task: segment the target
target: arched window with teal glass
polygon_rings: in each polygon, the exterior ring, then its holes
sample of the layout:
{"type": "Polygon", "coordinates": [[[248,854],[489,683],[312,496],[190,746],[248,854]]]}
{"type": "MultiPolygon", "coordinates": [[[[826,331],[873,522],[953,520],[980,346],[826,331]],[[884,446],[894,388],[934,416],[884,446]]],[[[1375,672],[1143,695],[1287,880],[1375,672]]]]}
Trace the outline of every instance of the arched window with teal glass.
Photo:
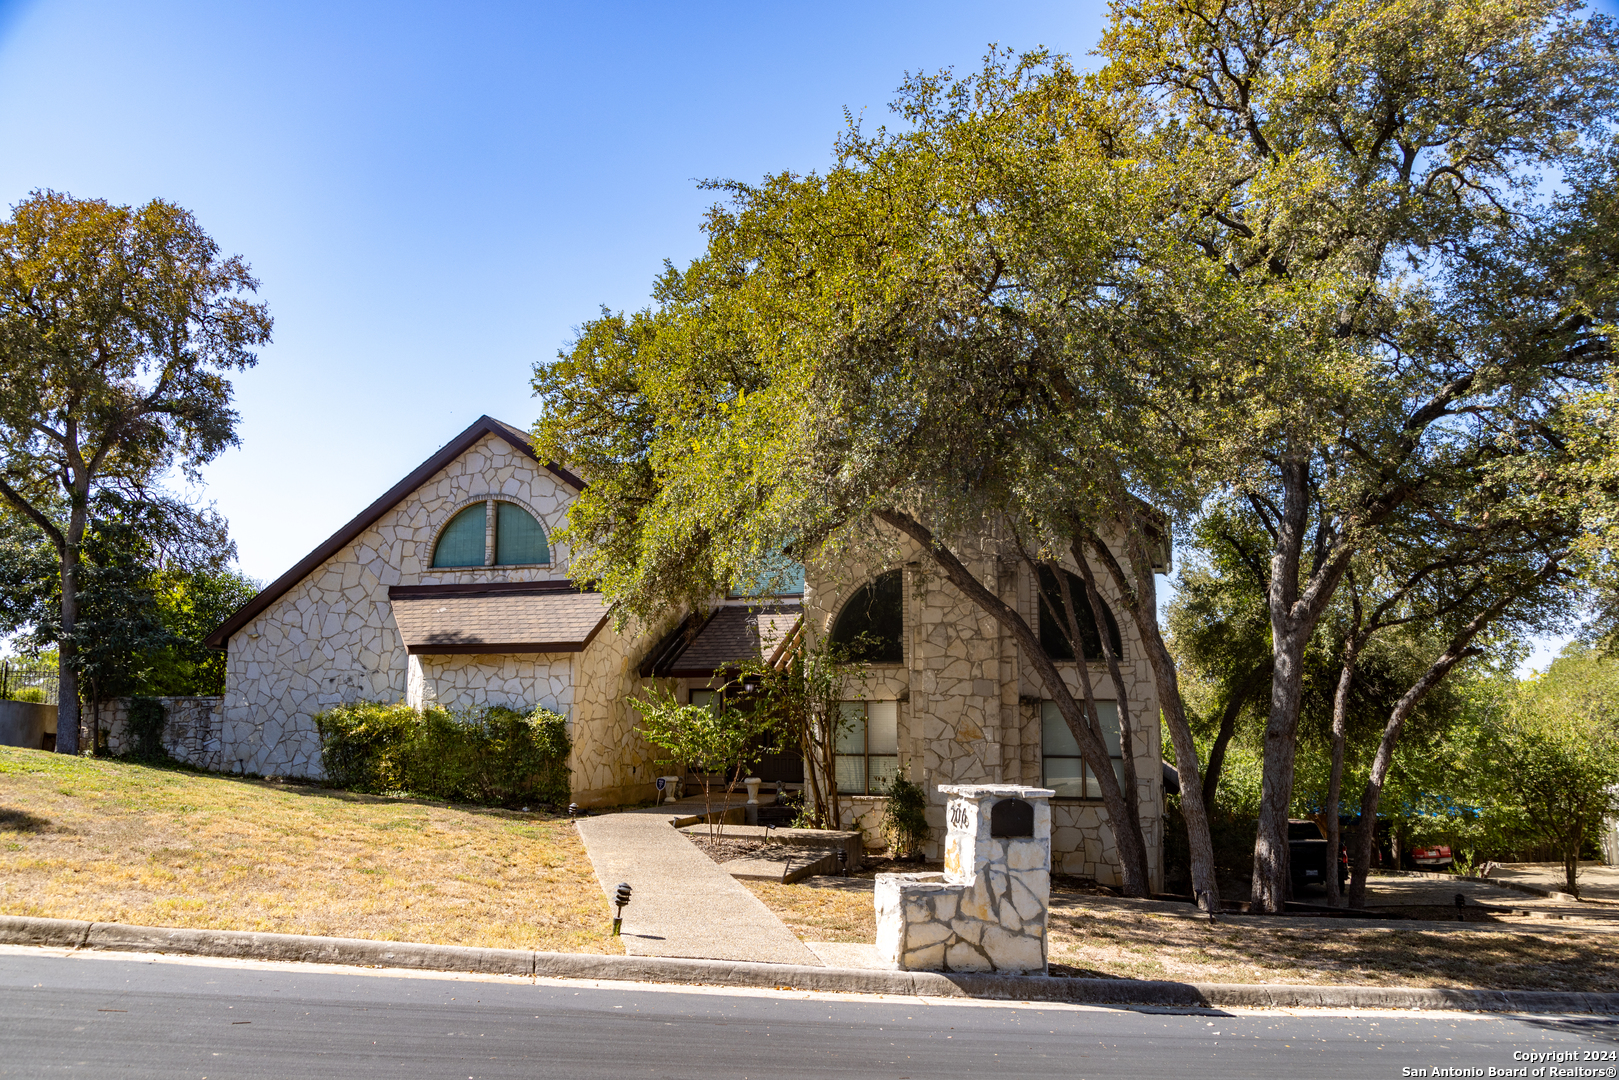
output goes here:
{"type": "Polygon", "coordinates": [[[550,562],[547,538],[540,523],[522,507],[506,502],[497,502],[494,564],[503,566],[545,564],[550,562]]]}
{"type": "Polygon", "coordinates": [[[488,499],[460,511],[444,529],[436,544],[431,565],[435,568],[542,565],[550,564],[549,544],[543,527],[524,507],[508,502],[488,499]]]}
{"type": "Polygon", "coordinates": [[[485,551],[487,527],[487,503],[479,503],[458,513],[441,533],[434,551],[432,562],[434,568],[485,566],[485,551]]]}

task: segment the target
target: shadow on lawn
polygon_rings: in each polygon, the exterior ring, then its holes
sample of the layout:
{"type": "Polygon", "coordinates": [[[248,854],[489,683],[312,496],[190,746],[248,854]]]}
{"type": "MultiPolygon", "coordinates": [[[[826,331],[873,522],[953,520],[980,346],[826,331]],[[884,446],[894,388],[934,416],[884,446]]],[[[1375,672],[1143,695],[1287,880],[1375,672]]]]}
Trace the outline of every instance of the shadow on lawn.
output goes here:
{"type": "Polygon", "coordinates": [[[521,822],[540,822],[558,820],[566,816],[564,810],[545,804],[535,804],[527,811],[473,804],[450,802],[442,799],[403,795],[378,795],[325,787],[313,782],[256,777],[226,776],[222,777],[281,792],[305,797],[329,799],[350,804],[447,809],[474,815],[521,822]]]}
{"type": "Polygon", "coordinates": [[[16,808],[0,806],[0,832],[36,833],[48,831],[52,824],[50,820],[16,808]]]}

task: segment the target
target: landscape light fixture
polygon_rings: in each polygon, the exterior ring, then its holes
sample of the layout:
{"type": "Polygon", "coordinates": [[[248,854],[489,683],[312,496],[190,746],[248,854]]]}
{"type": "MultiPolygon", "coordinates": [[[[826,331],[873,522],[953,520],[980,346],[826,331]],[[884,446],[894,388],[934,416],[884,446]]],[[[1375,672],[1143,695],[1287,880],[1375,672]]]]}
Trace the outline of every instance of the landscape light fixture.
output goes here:
{"type": "Polygon", "coordinates": [[[1454,899],[1454,903],[1458,910],[1457,921],[1467,921],[1463,911],[1466,905],[1466,898],[1464,893],[1456,893],[1454,899]]]}
{"type": "Polygon", "coordinates": [[[617,910],[613,921],[612,936],[620,936],[622,919],[622,910],[631,900],[632,887],[627,883],[622,882],[617,885],[614,898],[617,910]]]}
{"type": "Polygon", "coordinates": [[[847,870],[848,855],[846,849],[839,847],[836,851],[836,859],[838,866],[839,876],[846,876],[847,870]]]}

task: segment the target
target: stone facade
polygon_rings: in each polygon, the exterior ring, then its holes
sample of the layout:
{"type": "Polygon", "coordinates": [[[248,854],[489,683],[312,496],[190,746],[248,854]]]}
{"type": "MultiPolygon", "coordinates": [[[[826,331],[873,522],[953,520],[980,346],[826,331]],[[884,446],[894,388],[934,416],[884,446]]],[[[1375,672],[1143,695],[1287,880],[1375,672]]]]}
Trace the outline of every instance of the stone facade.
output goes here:
{"type": "MultiPolygon", "coordinates": [[[[552,540],[548,565],[433,568],[430,559],[440,533],[462,509],[494,498],[529,510],[550,537],[561,525],[581,481],[533,459],[521,432],[484,417],[269,589],[223,631],[228,649],[226,694],[214,720],[212,749],[188,751],[202,767],[271,775],[322,776],[314,714],[341,703],[369,700],[452,707],[543,705],[569,717],[573,798],[586,807],[651,800],[656,776],[669,770],[641,736],[633,700],[647,684],[641,664],[687,613],[671,611],[661,625],[620,627],[611,613],[594,634],[555,652],[539,646],[491,652],[453,648],[435,651],[414,638],[408,651],[394,617],[390,589],[536,590],[566,585],[569,553],[552,540]]],[[[875,665],[848,697],[897,703],[900,769],[930,792],[931,854],[938,858],[947,810],[937,788],[962,784],[1043,785],[1040,701],[1044,694],[1009,634],[943,578],[924,553],[895,538],[884,557],[808,567],[803,607],[806,636],[812,642],[828,632],[844,602],[881,571],[903,571],[903,662],[875,665]]],[[[1162,788],[1156,693],[1144,651],[1128,619],[1119,618],[1141,809],[1153,888],[1161,888],[1162,788]]],[[[1049,807],[1055,871],[1118,883],[1113,839],[1100,801],[1057,799],[1049,807]]],[[[1037,621],[1036,586],[1014,560],[1001,557],[988,537],[963,553],[972,572],[1033,624],[1037,621]]],[[[867,794],[844,798],[844,814],[876,843],[883,801],[867,794]]],[[[1106,668],[1098,663],[1090,671],[1100,699],[1115,696],[1106,668]]],[[[1100,589],[1116,612],[1124,610],[1105,579],[1100,589]]],[[[1077,667],[1058,665],[1077,690],[1077,667]]],[[[682,677],[682,694],[697,684],[682,677]]]]}
{"type": "Polygon", "coordinates": [[[991,785],[944,785],[938,790],[948,798],[944,873],[877,875],[874,896],[877,920],[877,948],[884,961],[894,969],[963,972],[1046,973],[1051,855],[1050,789],[991,785]],[[997,809],[1026,811],[1026,825],[999,836],[993,825],[997,809]]]}
{"type": "Polygon", "coordinates": [[[637,683],[635,669],[649,636],[605,628],[578,652],[505,654],[409,654],[390,613],[390,586],[532,583],[567,579],[567,548],[551,540],[548,565],[433,568],[431,555],[440,532],[462,509],[492,498],[523,506],[552,536],[576,493],[564,479],[498,432],[483,435],[422,481],[228,637],[227,688],[218,733],[219,749],[204,767],[269,775],[322,776],[313,715],[334,705],[368,699],[465,709],[494,704],[523,710],[538,704],[567,716],[575,750],[570,764],[576,801],[588,806],[652,797],[651,749],[639,738],[626,699],[637,683]]]}
{"type": "Polygon", "coordinates": [[[431,704],[465,707],[500,706],[524,712],[536,705],[570,717],[575,696],[574,655],[457,654],[453,655],[409,655],[407,662],[407,703],[418,708],[431,704]]]}
{"type": "Polygon", "coordinates": [[[574,747],[571,761],[576,802],[584,806],[622,805],[656,798],[655,778],[670,770],[656,763],[661,752],[649,744],[640,734],[639,717],[632,703],[650,681],[640,678],[638,669],[647,649],[672,628],[679,615],[654,628],[616,627],[612,618],[583,652],[574,655],[575,701],[574,747]]]}
{"type": "MultiPolygon", "coordinates": [[[[409,661],[388,611],[388,589],[391,585],[534,581],[565,577],[566,552],[553,549],[551,566],[432,568],[433,543],[444,526],[464,507],[492,496],[516,502],[530,510],[549,533],[559,526],[572,492],[540,464],[496,435],[486,436],[419,486],[230,638],[222,740],[228,750],[222,767],[230,771],[320,777],[319,745],[311,717],[335,704],[360,700],[405,700],[408,696],[409,661]]],[[[488,672],[497,684],[506,681],[497,668],[488,672]]],[[[462,667],[462,687],[476,674],[462,667]]]]}
{"type": "MultiPolygon", "coordinates": [[[[946,580],[929,558],[906,539],[894,537],[888,559],[809,567],[805,603],[807,627],[815,638],[827,634],[844,603],[867,582],[888,569],[904,570],[904,662],[872,666],[865,683],[849,685],[848,697],[898,701],[900,768],[930,793],[929,821],[936,839],[927,846],[930,858],[940,858],[946,811],[939,785],[970,784],[1044,785],[1040,701],[1047,696],[1010,633],[946,580]]],[[[1099,591],[1116,614],[1123,648],[1121,670],[1129,705],[1139,808],[1153,890],[1163,888],[1162,843],[1163,815],[1162,763],[1156,687],[1143,645],[1110,580],[1098,578],[1099,591]]],[[[1059,799],[1051,801],[1053,870],[1114,885],[1121,883],[1112,832],[1101,800],[1059,799]]],[[[1038,592],[1031,576],[1013,560],[998,556],[987,538],[963,560],[972,572],[1035,627],[1038,622],[1038,592]]],[[[1116,694],[1104,663],[1089,664],[1091,682],[1098,700],[1115,700],[1116,694]]],[[[868,829],[881,810],[846,797],[843,809],[868,829]]],[[[1072,694],[1080,694],[1076,663],[1057,664],[1072,694]]]]}
{"type": "MultiPolygon", "coordinates": [[[[221,767],[223,698],[216,696],[158,698],[166,713],[162,741],[165,749],[173,759],[197,768],[218,771],[221,767]]],[[[105,747],[113,755],[127,754],[134,748],[128,732],[129,698],[120,698],[100,703],[95,714],[95,727],[105,734],[105,747]]],[[[88,728],[87,714],[81,724],[81,747],[99,745],[88,728]]]]}

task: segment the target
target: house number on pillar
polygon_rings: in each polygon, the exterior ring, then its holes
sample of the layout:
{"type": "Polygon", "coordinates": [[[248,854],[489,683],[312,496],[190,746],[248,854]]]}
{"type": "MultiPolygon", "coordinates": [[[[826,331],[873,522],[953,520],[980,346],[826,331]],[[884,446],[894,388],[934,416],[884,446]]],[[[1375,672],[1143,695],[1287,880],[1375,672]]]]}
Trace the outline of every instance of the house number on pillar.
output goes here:
{"type": "Polygon", "coordinates": [[[966,830],[971,822],[971,814],[965,804],[958,802],[952,805],[950,809],[950,828],[958,830],[966,830]]]}

